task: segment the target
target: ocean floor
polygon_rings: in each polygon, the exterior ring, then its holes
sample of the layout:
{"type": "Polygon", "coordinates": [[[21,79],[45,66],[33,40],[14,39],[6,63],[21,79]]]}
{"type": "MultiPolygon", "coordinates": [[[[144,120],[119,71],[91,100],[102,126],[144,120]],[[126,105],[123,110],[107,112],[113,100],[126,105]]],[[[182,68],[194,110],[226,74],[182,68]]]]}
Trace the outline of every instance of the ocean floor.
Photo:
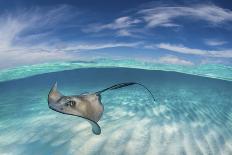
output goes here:
{"type": "Polygon", "coordinates": [[[89,68],[81,67],[77,69],[62,71],[57,68],[49,73],[42,71],[38,75],[33,72],[27,73],[26,70],[24,76],[20,71],[20,76],[12,78],[8,78],[16,72],[7,71],[1,74],[0,91],[0,154],[19,155],[65,155],[144,155],[168,155],[172,154],[181,155],[189,154],[192,155],[232,155],[232,82],[229,78],[231,73],[230,70],[222,79],[223,74],[215,73],[213,78],[169,71],[136,69],[134,68],[120,68],[116,67],[98,68],[89,68]],[[54,83],[57,82],[59,90],[66,95],[74,95],[86,92],[94,92],[120,82],[132,82],[130,81],[142,83],[147,86],[152,92],[156,98],[156,102],[153,101],[149,93],[140,86],[132,86],[112,91],[105,92],[102,96],[102,101],[105,109],[103,115],[99,123],[103,132],[99,135],[93,135],[90,124],[82,118],[58,113],[48,108],[47,97],[49,91],[54,83]]]}

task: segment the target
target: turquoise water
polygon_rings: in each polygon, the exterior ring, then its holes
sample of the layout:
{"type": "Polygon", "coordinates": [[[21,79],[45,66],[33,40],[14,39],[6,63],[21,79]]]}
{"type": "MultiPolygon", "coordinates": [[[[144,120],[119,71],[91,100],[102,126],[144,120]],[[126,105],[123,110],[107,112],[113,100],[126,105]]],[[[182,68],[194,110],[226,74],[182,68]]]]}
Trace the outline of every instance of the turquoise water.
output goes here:
{"type": "Polygon", "coordinates": [[[227,80],[232,81],[232,67],[219,64],[210,64],[192,65],[188,66],[169,64],[159,64],[150,62],[131,60],[123,60],[101,59],[95,59],[97,60],[87,61],[83,61],[63,62],[59,62],[39,64],[27,66],[22,66],[8,69],[0,70],[0,81],[5,81],[9,80],[22,78],[34,75],[36,75],[44,73],[60,71],[67,70],[82,68],[97,67],[119,67],[134,68],[150,70],[177,71],[175,72],[185,73],[193,75],[197,75],[214,78],[227,80]]]}
{"type": "MultiPolygon", "coordinates": [[[[0,75],[0,99],[0,154],[20,154],[25,155],[29,154],[38,155],[49,154],[107,155],[112,154],[119,155],[123,154],[128,155],[139,155],[144,154],[151,155],[160,154],[164,155],[169,154],[203,154],[228,155],[232,154],[232,95],[231,68],[227,67],[208,65],[208,73],[206,67],[202,69],[187,69],[182,67],[182,71],[177,72],[165,71],[160,71],[165,65],[150,66],[138,64],[139,68],[147,67],[151,70],[137,69],[133,64],[130,68],[112,68],[115,64],[124,67],[130,67],[129,64],[115,63],[110,65],[106,63],[105,68],[99,68],[100,64],[93,62],[72,62],[61,64],[49,64],[37,65],[2,71],[0,75]],[[139,86],[133,86],[114,91],[109,91],[102,95],[102,102],[105,108],[102,119],[99,122],[102,129],[102,134],[98,136],[92,134],[90,125],[84,120],[80,118],[61,114],[49,109],[47,105],[47,95],[52,85],[56,80],[60,91],[67,95],[72,95],[84,92],[93,92],[119,82],[123,82],[134,81],[142,83],[150,88],[156,99],[155,104],[151,97],[144,89],[139,86]],[[197,76],[192,74],[200,74],[203,76],[197,76]],[[212,78],[204,76],[211,76],[212,78]]],[[[172,68],[177,71],[180,70],[181,66],[172,68]]]]}

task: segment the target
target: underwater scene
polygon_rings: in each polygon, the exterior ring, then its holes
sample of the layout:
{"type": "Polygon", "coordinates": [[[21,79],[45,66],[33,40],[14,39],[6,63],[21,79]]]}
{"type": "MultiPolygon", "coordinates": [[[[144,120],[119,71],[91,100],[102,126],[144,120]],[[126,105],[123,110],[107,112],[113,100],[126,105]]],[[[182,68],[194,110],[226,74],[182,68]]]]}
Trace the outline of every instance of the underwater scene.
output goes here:
{"type": "Polygon", "coordinates": [[[232,1],[227,0],[101,0],[0,0],[0,155],[232,155],[232,10],[232,1]]]}
{"type": "Polygon", "coordinates": [[[97,60],[95,61],[83,61],[56,63],[27,66],[4,70],[0,72],[0,148],[0,154],[5,155],[65,155],[167,155],[171,154],[182,155],[232,155],[232,68],[221,65],[207,65],[197,66],[194,68],[175,65],[147,64],[127,60],[115,61],[97,60]],[[143,84],[151,91],[155,98],[155,103],[150,94],[139,85],[135,85],[115,90],[105,92],[101,97],[104,110],[102,117],[98,122],[101,129],[101,135],[96,135],[92,133],[90,123],[82,118],[75,116],[62,114],[48,108],[48,93],[56,81],[59,89],[64,95],[74,95],[101,90],[112,85],[123,82],[137,82],[143,84]]]}

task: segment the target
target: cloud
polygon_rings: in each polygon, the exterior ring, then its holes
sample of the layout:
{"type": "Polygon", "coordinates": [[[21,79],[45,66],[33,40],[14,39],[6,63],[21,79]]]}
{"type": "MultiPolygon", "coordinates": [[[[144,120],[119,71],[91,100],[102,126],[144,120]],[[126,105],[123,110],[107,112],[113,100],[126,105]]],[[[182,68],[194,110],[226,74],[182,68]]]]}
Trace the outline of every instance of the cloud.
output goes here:
{"type": "Polygon", "coordinates": [[[65,60],[73,60],[74,58],[72,55],[61,51],[49,51],[38,49],[32,49],[24,48],[26,49],[20,48],[22,49],[13,49],[5,52],[1,52],[0,55],[0,68],[5,68],[14,67],[20,65],[25,65],[48,62],[50,61],[65,60]]]}
{"type": "Polygon", "coordinates": [[[118,30],[117,33],[119,36],[131,36],[134,35],[130,32],[128,31],[130,30],[125,29],[120,29],[122,30],[118,30]]]}
{"type": "Polygon", "coordinates": [[[159,43],[161,44],[157,44],[156,47],[158,47],[158,48],[167,50],[180,53],[186,54],[201,55],[207,55],[208,53],[208,51],[198,49],[194,49],[186,47],[182,45],[176,45],[165,43],[159,43]]]}
{"type": "MultiPolygon", "coordinates": [[[[126,47],[138,47],[143,49],[150,48],[156,48],[164,49],[178,53],[199,55],[211,57],[227,57],[232,58],[231,49],[221,50],[217,51],[209,50],[194,49],[180,45],[163,43],[152,45],[147,45],[137,40],[132,42],[118,41],[93,41],[89,42],[83,41],[79,41],[79,31],[75,37],[69,37],[72,39],[66,39],[65,32],[60,32],[71,25],[79,23],[77,22],[73,23],[73,18],[77,19],[79,16],[79,12],[75,10],[75,12],[72,7],[65,5],[61,5],[51,8],[34,8],[11,12],[7,12],[0,14],[0,68],[9,67],[18,65],[39,63],[43,62],[61,60],[78,60],[77,52],[109,48],[126,47]]],[[[157,8],[144,9],[134,14],[124,16],[117,18],[111,22],[104,24],[90,24],[86,31],[95,32],[110,31],[109,34],[112,34],[120,36],[132,36],[141,39],[138,35],[145,34],[146,28],[144,28],[146,24],[150,27],[162,26],[167,27],[181,26],[175,20],[176,18],[185,17],[191,17],[197,20],[201,20],[208,21],[216,25],[225,22],[231,21],[231,11],[212,5],[197,5],[199,6],[187,7],[155,7],[157,8]]],[[[167,56],[159,60],[161,62],[182,63],[188,64],[188,62],[182,61],[176,57],[167,56]]],[[[219,40],[218,40],[206,40],[205,43],[212,46],[218,46],[227,43],[219,40]]]]}
{"type": "Polygon", "coordinates": [[[123,29],[131,27],[140,22],[140,20],[136,19],[132,19],[131,17],[125,16],[123,17],[122,17],[115,19],[112,23],[104,24],[98,24],[94,27],[93,31],[97,32],[100,31],[107,29],[113,29],[111,30],[119,29],[123,29]]]}
{"type": "Polygon", "coordinates": [[[136,36],[133,30],[138,29],[143,32],[146,31],[146,28],[165,27],[179,27],[183,24],[182,20],[193,22],[204,21],[209,23],[208,27],[209,26],[219,26],[225,23],[232,22],[232,10],[224,9],[218,6],[211,4],[200,4],[202,5],[182,6],[170,6],[156,7],[148,6],[148,8],[139,10],[133,13],[128,14],[125,16],[117,18],[110,23],[102,24],[91,24],[86,28],[83,29],[83,32],[90,33],[95,32],[95,33],[104,31],[105,30],[110,30],[115,32],[112,34],[116,34],[119,36],[128,36],[132,37],[136,36]],[[181,18],[181,21],[176,20],[181,18]]]}
{"type": "Polygon", "coordinates": [[[0,68],[4,68],[13,67],[19,65],[26,65],[53,61],[72,60],[78,60],[78,53],[81,52],[93,50],[103,49],[107,48],[126,47],[135,47],[141,44],[139,43],[141,42],[129,43],[97,43],[77,43],[79,42],[72,43],[68,43],[58,42],[57,44],[51,45],[40,45],[31,47],[27,46],[13,47],[9,47],[4,49],[0,49],[0,68]]]}
{"type": "Polygon", "coordinates": [[[194,64],[190,61],[185,60],[173,55],[165,55],[167,56],[160,57],[157,62],[161,63],[165,63],[166,65],[166,63],[170,64],[185,65],[192,65],[194,64]]]}
{"type": "MultiPolygon", "coordinates": [[[[1,14],[0,17],[0,39],[1,43],[0,45],[0,49],[3,48],[9,47],[12,45],[19,45],[20,43],[24,43],[24,41],[28,42],[33,39],[41,37],[45,34],[48,34],[48,31],[53,32],[55,25],[57,29],[57,24],[62,25],[62,23],[71,18],[75,13],[67,17],[65,16],[70,13],[68,12],[72,9],[68,6],[64,5],[58,7],[50,9],[45,9],[37,8],[12,12],[6,12],[1,14]]],[[[37,45],[38,43],[38,39],[36,43],[37,45]]],[[[40,41],[47,42],[43,40],[42,40],[40,41]]]]}
{"type": "MultiPolygon", "coordinates": [[[[220,50],[207,50],[197,49],[186,47],[182,45],[176,45],[165,43],[161,43],[156,45],[155,44],[155,48],[158,48],[167,50],[178,53],[187,54],[198,55],[212,57],[231,58],[232,58],[232,49],[220,50]]],[[[149,47],[152,48],[152,46],[149,47]]]]}
{"type": "Polygon", "coordinates": [[[206,45],[213,46],[218,46],[226,44],[227,42],[226,41],[211,39],[206,39],[205,42],[206,45]]]}
{"type": "Polygon", "coordinates": [[[154,8],[144,9],[138,12],[138,13],[143,15],[144,20],[147,22],[147,26],[150,27],[165,26],[177,26],[179,25],[175,23],[175,19],[179,18],[188,17],[187,19],[191,18],[192,19],[206,21],[210,23],[211,24],[216,25],[227,22],[231,22],[232,20],[232,11],[225,9],[219,7],[214,5],[195,5],[197,6],[185,7],[187,6],[179,7],[156,7],[154,8]]]}
{"type": "MultiPolygon", "coordinates": [[[[57,28],[56,24],[57,25],[61,26],[67,19],[72,17],[73,13],[69,16],[69,10],[72,9],[67,6],[61,6],[47,10],[41,9],[41,8],[13,13],[5,13],[0,16],[0,68],[13,67],[13,66],[39,63],[51,61],[64,60],[78,60],[77,53],[82,51],[102,49],[106,48],[125,47],[137,47],[140,43],[138,42],[126,42],[102,42],[98,43],[94,42],[78,42],[74,40],[72,41],[63,41],[58,38],[60,37],[53,33],[54,27],[57,28]]],[[[116,27],[128,27],[122,23],[129,25],[133,23],[133,22],[126,18],[121,18],[116,21],[117,25],[116,27]]]]}
{"type": "Polygon", "coordinates": [[[121,42],[120,44],[120,42],[104,43],[81,43],[75,42],[77,43],[72,43],[68,44],[60,49],[60,50],[67,51],[77,51],[90,50],[94,50],[107,48],[124,47],[136,47],[141,44],[141,42],[125,43],[121,42]]]}
{"type": "Polygon", "coordinates": [[[52,60],[62,60],[66,59],[71,58],[70,55],[60,51],[56,51],[51,47],[49,46],[50,42],[50,38],[45,35],[47,39],[41,39],[45,33],[38,32],[46,29],[53,28],[54,24],[61,23],[68,18],[62,18],[65,16],[69,9],[67,6],[61,6],[49,10],[45,10],[37,8],[31,10],[27,10],[19,11],[12,13],[7,12],[0,15],[0,68],[10,67],[23,64],[30,64],[49,61],[52,60]],[[32,44],[33,40],[37,40],[35,45],[32,44]]]}
{"type": "Polygon", "coordinates": [[[165,55],[162,55],[158,57],[136,57],[135,59],[139,61],[150,62],[150,63],[161,64],[166,64],[181,65],[188,66],[195,65],[193,61],[184,59],[175,55],[167,54],[163,54],[165,55]]]}
{"type": "Polygon", "coordinates": [[[25,29],[28,25],[26,22],[22,22],[18,19],[14,19],[10,16],[9,16],[5,18],[4,19],[1,15],[0,18],[0,49],[9,47],[14,39],[21,31],[25,29]]]}
{"type": "Polygon", "coordinates": [[[117,18],[113,23],[105,24],[107,25],[103,25],[99,28],[106,29],[119,29],[131,27],[135,24],[139,23],[141,21],[137,19],[132,19],[131,17],[125,16],[123,17],[117,18]]]}
{"type": "Polygon", "coordinates": [[[198,63],[201,64],[229,64],[227,61],[219,59],[211,58],[205,58],[207,59],[203,59],[198,63]]]}
{"type": "Polygon", "coordinates": [[[122,36],[130,36],[132,35],[129,31],[128,29],[133,27],[137,24],[141,22],[139,19],[134,19],[128,16],[124,16],[116,19],[112,22],[107,24],[92,24],[87,27],[89,28],[84,28],[83,31],[86,32],[97,32],[105,30],[115,30],[117,31],[117,35],[122,36]]]}

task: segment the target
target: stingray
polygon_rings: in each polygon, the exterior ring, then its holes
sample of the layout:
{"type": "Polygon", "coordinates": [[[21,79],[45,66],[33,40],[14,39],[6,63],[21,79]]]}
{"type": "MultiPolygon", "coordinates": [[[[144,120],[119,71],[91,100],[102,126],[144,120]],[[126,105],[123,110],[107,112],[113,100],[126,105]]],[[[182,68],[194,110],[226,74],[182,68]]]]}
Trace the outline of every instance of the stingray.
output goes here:
{"type": "Polygon", "coordinates": [[[139,83],[133,82],[130,82],[126,83],[120,83],[96,92],[92,93],[86,93],[78,95],[68,96],[63,95],[58,89],[57,87],[57,83],[54,84],[54,85],[51,89],[48,95],[48,104],[49,108],[57,112],[69,115],[72,115],[80,117],[85,119],[91,124],[92,128],[92,132],[97,135],[101,134],[101,129],[97,122],[99,121],[103,113],[104,109],[104,107],[101,101],[101,94],[106,91],[111,90],[119,89],[120,88],[125,87],[136,84],[141,86],[145,88],[151,95],[154,101],[155,101],[155,99],[153,95],[149,89],[143,85],[139,83]]]}

